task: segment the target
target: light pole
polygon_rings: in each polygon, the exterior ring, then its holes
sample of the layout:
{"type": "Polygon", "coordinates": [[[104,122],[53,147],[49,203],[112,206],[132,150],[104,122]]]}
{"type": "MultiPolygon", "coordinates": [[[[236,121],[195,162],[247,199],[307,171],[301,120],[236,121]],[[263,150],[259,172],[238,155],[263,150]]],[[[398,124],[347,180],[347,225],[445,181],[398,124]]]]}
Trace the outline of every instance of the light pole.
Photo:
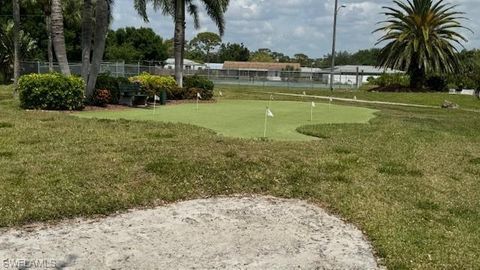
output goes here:
{"type": "Polygon", "coordinates": [[[340,5],[342,6],[338,7],[338,0],[335,0],[334,18],[333,29],[333,33],[332,52],[332,56],[331,54],[332,59],[331,64],[330,83],[330,90],[333,91],[334,79],[335,63],[336,41],[336,37],[337,19],[338,13],[340,9],[346,7],[346,5],[340,5]]]}

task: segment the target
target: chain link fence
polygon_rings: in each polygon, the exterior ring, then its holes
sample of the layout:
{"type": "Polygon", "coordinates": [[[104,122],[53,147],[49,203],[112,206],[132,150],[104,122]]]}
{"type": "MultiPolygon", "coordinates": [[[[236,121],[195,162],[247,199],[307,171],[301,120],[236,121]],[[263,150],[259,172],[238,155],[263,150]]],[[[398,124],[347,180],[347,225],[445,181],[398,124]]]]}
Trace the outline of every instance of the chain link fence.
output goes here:
{"type": "MultiPolygon", "coordinates": [[[[269,86],[301,88],[328,88],[330,80],[330,72],[324,71],[306,71],[258,70],[207,69],[202,69],[184,69],[184,75],[197,75],[205,77],[213,81],[217,84],[234,85],[269,86]]],[[[108,73],[112,76],[117,77],[130,77],[138,75],[145,72],[155,75],[174,75],[174,70],[170,68],[165,68],[154,63],[143,63],[129,64],[122,62],[105,62],[101,64],[101,73],[108,73]]],[[[358,69],[354,72],[348,72],[334,73],[334,88],[349,88],[354,89],[358,88],[367,81],[370,76],[378,76],[381,74],[375,73],[367,73],[362,70],[358,69]]],[[[22,62],[21,69],[22,74],[35,73],[49,73],[49,63],[37,61],[38,62],[22,62]]],[[[72,74],[80,75],[81,71],[81,63],[69,63],[72,74]]],[[[53,64],[53,70],[59,72],[60,70],[58,64],[53,64]]]]}

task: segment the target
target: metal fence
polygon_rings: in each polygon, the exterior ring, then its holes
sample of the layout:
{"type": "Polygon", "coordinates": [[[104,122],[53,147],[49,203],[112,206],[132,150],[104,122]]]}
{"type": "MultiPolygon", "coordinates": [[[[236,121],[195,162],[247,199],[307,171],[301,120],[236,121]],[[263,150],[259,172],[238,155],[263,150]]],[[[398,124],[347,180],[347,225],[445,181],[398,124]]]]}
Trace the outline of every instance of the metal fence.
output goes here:
{"type": "MultiPolygon", "coordinates": [[[[329,87],[330,77],[330,72],[313,70],[309,72],[289,71],[246,70],[218,69],[184,69],[184,75],[194,75],[194,74],[205,77],[213,81],[217,84],[236,85],[269,86],[301,88],[325,88],[329,87]]],[[[138,63],[136,64],[127,64],[123,62],[105,62],[101,64],[101,73],[108,73],[112,76],[117,77],[130,77],[138,75],[145,72],[156,75],[174,75],[174,70],[153,64],[138,63]]],[[[367,78],[371,76],[377,76],[380,74],[369,74],[357,69],[355,72],[343,72],[334,74],[334,87],[339,88],[358,88],[363,84],[367,82],[367,78]]],[[[45,73],[49,72],[49,68],[48,63],[36,61],[38,62],[22,62],[21,68],[22,74],[35,73],[45,73]]],[[[81,70],[81,64],[77,63],[70,63],[70,69],[73,74],[80,74],[81,70]]],[[[60,71],[59,66],[55,63],[52,68],[56,71],[60,71]]]]}

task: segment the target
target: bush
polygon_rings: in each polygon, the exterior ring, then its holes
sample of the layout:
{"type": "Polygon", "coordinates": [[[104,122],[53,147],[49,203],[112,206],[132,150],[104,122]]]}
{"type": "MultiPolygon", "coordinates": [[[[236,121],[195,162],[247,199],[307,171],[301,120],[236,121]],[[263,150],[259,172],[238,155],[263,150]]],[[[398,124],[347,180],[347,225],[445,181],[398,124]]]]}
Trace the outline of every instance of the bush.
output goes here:
{"type": "Polygon", "coordinates": [[[368,82],[373,85],[376,85],[380,87],[399,86],[404,87],[408,87],[410,83],[410,79],[408,75],[402,74],[401,73],[389,74],[385,73],[380,76],[376,78],[372,77],[368,77],[368,82]]]}
{"type": "Polygon", "coordinates": [[[91,101],[90,102],[91,105],[97,106],[104,107],[108,104],[109,104],[112,98],[111,99],[111,94],[109,90],[103,89],[96,89],[93,96],[91,101]]]}
{"type": "Polygon", "coordinates": [[[187,89],[185,94],[185,98],[190,99],[195,99],[196,97],[196,93],[199,92],[204,100],[209,100],[213,98],[214,83],[206,78],[198,76],[199,75],[195,75],[193,76],[185,77],[184,80],[184,87],[187,89]],[[192,98],[192,92],[195,92],[195,94],[192,98]]]}
{"type": "Polygon", "coordinates": [[[167,91],[167,99],[175,99],[172,93],[176,87],[176,82],[174,78],[170,76],[162,76],[152,75],[147,73],[143,73],[140,75],[129,78],[130,82],[135,82],[140,84],[143,90],[148,96],[159,95],[163,91],[167,91]]]}
{"type": "Polygon", "coordinates": [[[119,86],[121,79],[125,79],[126,80],[125,78],[118,78],[111,76],[107,73],[102,73],[104,74],[100,74],[97,78],[95,89],[97,90],[101,89],[102,90],[106,90],[109,92],[110,98],[107,102],[107,104],[118,104],[120,96],[119,86]]]}
{"type": "Polygon", "coordinates": [[[79,110],[83,109],[84,95],[84,82],[81,78],[73,76],[66,76],[56,73],[50,73],[48,74],[31,74],[22,76],[19,80],[18,87],[21,107],[25,109],[36,109],[59,110],[79,110]]]}
{"type": "Polygon", "coordinates": [[[448,83],[445,77],[436,75],[433,75],[428,78],[426,82],[426,86],[429,90],[441,92],[443,91],[447,91],[448,89],[448,83]]]}

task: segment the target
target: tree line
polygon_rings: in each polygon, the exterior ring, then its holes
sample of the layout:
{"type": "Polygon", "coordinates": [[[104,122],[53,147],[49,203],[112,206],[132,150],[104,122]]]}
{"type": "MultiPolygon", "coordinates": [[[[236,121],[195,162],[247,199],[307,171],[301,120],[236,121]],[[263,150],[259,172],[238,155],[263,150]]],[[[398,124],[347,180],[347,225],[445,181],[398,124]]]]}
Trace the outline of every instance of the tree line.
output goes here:
{"type": "MultiPolygon", "coordinates": [[[[91,93],[102,60],[116,60],[135,61],[142,60],[163,62],[168,57],[175,57],[175,77],[180,87],[183,79],[183,60],[187,58],[201,62],[248,61],[273,62],[297,62],[306,67],[326,68],[330,65],[332,56],[328,55],[318,58],[313,58],[303,53],[298,53],[292,56],[266,48],[251,50],[241,43],[223,43],[221,37],[225,30],[225,13],[230,0],[204,0],[200,1],[184,0],[135,0],[131,3],[138,13],[145,21],[149,20],[146,10],[147,4],[152,3],[156,11],[172,18],[175,24],[173,39],[164,39],[148,28],[126,28],[113,31],[109,29],[112,0],[35,0],[18,2],[20,0],[0,0],[0,47],[0,72],[7,76],[18,77],[18,65],[15,59],[47,59],[51,64],[55,58],[64,74],[69,74],[68,61],[82,61],[82,76],[87,83],[87,95],[91,93]],[[185,18],[187,14],[193,17],[195,27],[199,27],[198,14],[198,4],[202,5],[217,26],[220,34],[210,33],[200,33],[189,41],[185,40],[185,18]]],[[[464,17],[464,13],[455,11],[453,6],[442,0],[405,0],[394,2],[394,7],[386,7],[385,20],[377,31],[384,33],[377,44],[385,44],[383,48],[361,50],[355,53],[337,52],[335,56],[337,65],[373,65],[406,71],[411,77],[411,88],[422,88],[428,75],[435,74],[449,77],[475,73],[468,70],[478,70],[479,62],[476,57],[469,57],[478,55],[478,51],[457,51],[466,40],[459,30],[466,30],[460,22],[464,17]]]]}

